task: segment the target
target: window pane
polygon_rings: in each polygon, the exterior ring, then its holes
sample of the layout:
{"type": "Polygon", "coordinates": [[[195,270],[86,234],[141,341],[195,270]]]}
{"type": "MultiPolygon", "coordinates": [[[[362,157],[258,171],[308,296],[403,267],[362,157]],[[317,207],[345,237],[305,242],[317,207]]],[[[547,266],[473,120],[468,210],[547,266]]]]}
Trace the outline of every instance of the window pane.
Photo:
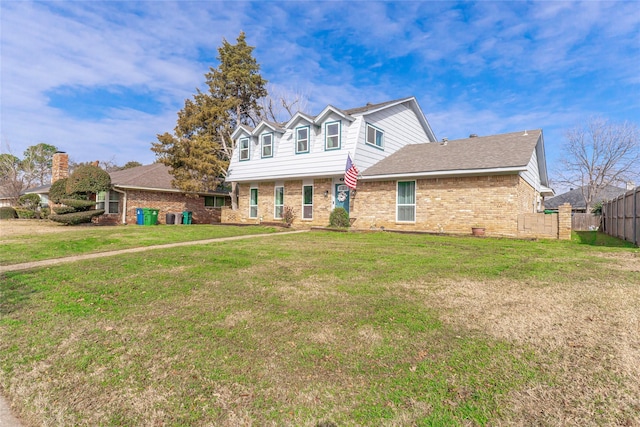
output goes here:
{"type": "Polygon", "coordinates": [[[279,219],[281,219],[283,216],[283,206],[276,206],[274,212],[274,218],[279,219]]]}
{"type": "Polygon", "coordinates": [[[415,221],[415,210],[414,206],[398,206],[398,221],[415,221]]]}
{"type": "Polygon", "coordinates": [[[375,142],[375,134],[376,132],[374,128],[370,126],[368,126],[367,129],[367,142],[371,143],[369,144],[374,144],[375,142]]]}
{"type": "Polygon", "coordinates": [[[225,206],[225,201],[224,197],[214,197],[214,206],[217,207],[221,207],[225,206]]]}
{"type": "Polygon", "coordinates": [[[258,189],[251,189],[250,192],[250,204],[253,205],[257,205],[258,201],[258,189]]]}
{"type": "Polygon", "coordinates": [[[303,218],[306,219],[312,219],[313,217],[312,215],[313,211],[313,207],[311,206],[304,206],[303,209],[303,218]]]}
{"type": "Polygon", "coordinates": [[[305,205],[309,205],[313,203],[313,187],[311,186],[304,186],[303,191],[303,202],[305,205]]]}
{"type": "Polygon", "coordinates": [[[382,147],[383,143],[383,132],[379,131],[376,131],[376,140],[375,142],[377,146],[382,147]]]}
{"type": "Polygon", "coordinates": [[[415,182],[398,182],[398,204],[415,204],[415,182]]]}
{"type": "Polygon", "coordinates": [[[96,209],[105,209],[105,203],[104,201],[100,201],[96,203],[96,209]]]}
{"type": "Polygon", "coordinates": [[[256,218],[257,216],[258,209],[257,206],[251,206],[250,211],[250,217],[252,218],[256,218]]]}
{"type": "Polygon", "coordinates": [[[119,204],[116,200],[115,202],[111,201],[113,202],[109,202],[109,212],[107,213],[118,213],[119,208],[119,204]]]}
{"type": "Polygon", "coordinates": [[[106,192],[104,191],[100,191],[102,192],[97,193],[96,197],[96,201],[104,201],[106,198],[106,192]]]}
{"type": "Polygon", "coordinates": [[[282,205],[283,203],[283,192],[284,188],[282,187],[276,187],[275,192],[275,204],[278,205],[282,205]]]}

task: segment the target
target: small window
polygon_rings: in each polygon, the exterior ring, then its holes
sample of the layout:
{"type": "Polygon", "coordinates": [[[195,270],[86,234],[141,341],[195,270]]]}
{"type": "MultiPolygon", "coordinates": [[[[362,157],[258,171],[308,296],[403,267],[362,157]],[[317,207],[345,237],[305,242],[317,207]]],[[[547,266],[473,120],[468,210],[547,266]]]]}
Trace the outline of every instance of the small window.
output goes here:
{"type": "Polygon", "coordinates": [[[380,148],[384,148],[384,132],[381,130],[367,123],[367,132],[366,143],[380,148]]]}
{"type": "Polygon", "coordinates": [[[250,154],[249,147],[249,138],[241,138],[239,141],[239,160],[249,160],[249,152],[250,154]]]}
{"type": "Polygon", "coordinates": [[[252,218],[257,218],[258,216],[258,189],[256,188],[251,188],[250,191],[250,208],[249,217],[252,218]]]}
{"type": "Polygon", "coordinates": [[[205,196],[204,199],[204,206],[206,207],[210,207],[217,208],[225,206],[225,197],[221,196],[205,196]]]}
{"type": "Polygon", "coordinates": [[[275,187],[274,202],[274,219],[283,219],[284,197],[284,187],[280,186],[275,187]]]}
{"type": "Polygon", "coordinates": [[[341,122],[336,122],[325,123],[325,150],[337,149],[341,148],[340,147],[340,140],[341,122]]]}
{"type": "Polygon", "coordinates": [[[115,192],[111,191],[104,191],[96,194],[96,209],[103,209],[105,212],[105,214],[115,214],[119,213],[120,197],[120,193],[115,192]]]}
{"type": "Polygon", "coordinates": [[[309,153],[309,133],[310,127],[308,126],[296,128],[296,153],[309,153]]]}
{"type": "Polygon", "coordinates": [[[262,158],[266,158],[273,157],[273,133],[268,133],[270,134],[266,134],[262,135],[261,139],[262,145],[262,158]]]}
{"type": "Polygon", "coordinates": [[[313,188],[312,184],[307,186],[303,186],[303,219],[313,219],[313,188]]]}
{"type": "Polygon", "coordinates": [[[397,222],[415,222],[415,210],[416,206],[415,202],[416,198],[415,191],[415,181],[397,182],[397,222]]]}

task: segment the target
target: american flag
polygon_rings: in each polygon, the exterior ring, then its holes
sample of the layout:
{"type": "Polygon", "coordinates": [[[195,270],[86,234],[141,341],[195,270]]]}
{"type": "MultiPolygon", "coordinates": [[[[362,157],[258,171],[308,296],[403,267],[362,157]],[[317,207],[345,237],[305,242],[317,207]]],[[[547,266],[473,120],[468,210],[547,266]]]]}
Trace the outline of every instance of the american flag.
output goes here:
{"type": "Polygon", "coordinates": [[[351,189],[355,191],[357,182],[357,176],[359,172],[357,168],[351,159],[349,153],[348,156],[345,171],[344,180],[345,184],[351,189]]]}

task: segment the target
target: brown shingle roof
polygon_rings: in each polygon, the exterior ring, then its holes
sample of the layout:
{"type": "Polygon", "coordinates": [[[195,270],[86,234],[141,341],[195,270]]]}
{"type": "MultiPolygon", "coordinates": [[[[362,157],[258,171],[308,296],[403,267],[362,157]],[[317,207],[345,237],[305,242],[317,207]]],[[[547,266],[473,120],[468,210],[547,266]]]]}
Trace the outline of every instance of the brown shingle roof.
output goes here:
{"type": "Polygon", "coordinates": [[[542,130],[532,130],[497,135],[469,138],[449,141],[445,144],[440,142],[407,145],[364,171],[362,177],[371,177],[387,175],[439,172],[466,170],[499,169],[506,168],[526,167],[532,156],[537,143],[542,134],[542,130]]]}
{"type": "Polygon", "coordinates": [[[367,111],[376,109],[392,104],[404,101],[411,99],[410,97],[408,98],[403,98],[384,102],[376,104],[367,104],[367,105],[342,111],[348,115],[359,114],[367,112],[367,111]]]}
{"type": "Polygon", "coordinates": [[[169,167],[159,163],[146,165],[123,170],[110,173],[112,185],[117,186],[141,188],[161,189],[166,190],[176,190],[171,184],[172,176],[169,172],[169,167]]]}

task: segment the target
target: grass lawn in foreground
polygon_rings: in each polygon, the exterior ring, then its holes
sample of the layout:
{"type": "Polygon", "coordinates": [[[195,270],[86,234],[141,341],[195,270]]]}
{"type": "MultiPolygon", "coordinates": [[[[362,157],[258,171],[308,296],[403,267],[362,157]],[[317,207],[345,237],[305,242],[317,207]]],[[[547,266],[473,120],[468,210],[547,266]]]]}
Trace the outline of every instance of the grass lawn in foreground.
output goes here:
{"type": "Polygon", "coordinates": [[[0,265],[6,265],[97,252],[101,252],[178,242],[210,239],[251,234],[271,233],[279,230],[273,227],[251,226],[241,227],[214,225],[205,225],[169,226],[165,225],[149,226],[82,226],[56,227],[56,233],[12,235],[6,238],[0,235],[0,265]]]}
{"type": "Polygon", "coordinates": [[[636,248],[609,248],[571,242],[460,238],[382,233],[359,234],[313,232],[125,255],[26,272],[3,274],[0,304],[0,390],[19,407],[19,416],[32,425],[269,425],[314,426],[323,421],[344,425],[399,426],[530,424],[555,425],[633,425],[640,422],[640,337],[638,321],[640,302],[640,251],[636,248]]]}

